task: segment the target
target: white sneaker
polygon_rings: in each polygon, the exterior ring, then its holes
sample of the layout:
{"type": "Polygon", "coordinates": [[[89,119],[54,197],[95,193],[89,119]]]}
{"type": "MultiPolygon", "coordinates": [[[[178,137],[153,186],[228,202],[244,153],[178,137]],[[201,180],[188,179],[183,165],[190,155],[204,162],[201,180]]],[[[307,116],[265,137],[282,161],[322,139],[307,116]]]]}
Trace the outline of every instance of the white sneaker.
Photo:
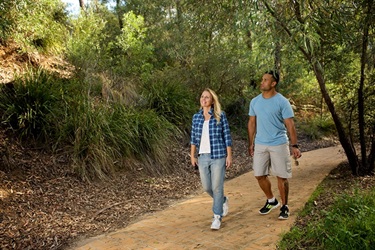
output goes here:
{"type": "Polygon", "coordinates": [[[223,216],[226,216],[228,214],[229,210],[229,201],[228,197],[224,197],[225,200],[223,204],[223,216]]]}
{"type": "Polygon", "coordinates": [[[221,223],[221,216],[219,215],[214,215],[211,227],[211,229],[216,230],[220,229],[221,223]]]}

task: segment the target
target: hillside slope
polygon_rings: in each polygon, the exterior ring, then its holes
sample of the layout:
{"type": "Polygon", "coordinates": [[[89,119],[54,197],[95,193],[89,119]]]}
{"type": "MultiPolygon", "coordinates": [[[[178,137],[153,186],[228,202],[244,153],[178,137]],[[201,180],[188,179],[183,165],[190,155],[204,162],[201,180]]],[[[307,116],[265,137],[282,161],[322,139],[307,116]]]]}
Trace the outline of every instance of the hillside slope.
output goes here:
{"type": "MultiPolygon", "coordinates": [[[[0,130],[0,249],[62,249],[77,238],[92,236],[122,228],[135,221],[143,214],[163,209],[174,202],[200,191],[200,183],[199,178],[192,170],[190,164],[189,147],[181,143],[181,147],[174,149],[170,156],[176,168],[176,172],[168,176],[154,177],[147,176],[142,173],[142,165],[134,172],[126,172],[118,173],[109,180],[105,181],[89,183],[80,181],[73,173],[69,167],[70,159],[62,154],[52,154],[44,149],[34,148],[30,145],[22,144],[1,128],[0,130]]],[[[44,57],[36,54],[19,54],[17,48],[0,46],[0,83],[11,82],[16,74],[21,74],[29,63],[34,66],[39,66],[58,71],[63,76],[68,76],[72,68],[61,59],[44,57]]],[[[251,170],[251,162],[247,152],[247,141],[234,138],[233,159],[234,165],[227,171],[226,178],[231,179],[251,170]]],[[[310,141],[302,135],[298,135],[303,151],[335,145],[336,141],[330,140],[310,141]]]]}

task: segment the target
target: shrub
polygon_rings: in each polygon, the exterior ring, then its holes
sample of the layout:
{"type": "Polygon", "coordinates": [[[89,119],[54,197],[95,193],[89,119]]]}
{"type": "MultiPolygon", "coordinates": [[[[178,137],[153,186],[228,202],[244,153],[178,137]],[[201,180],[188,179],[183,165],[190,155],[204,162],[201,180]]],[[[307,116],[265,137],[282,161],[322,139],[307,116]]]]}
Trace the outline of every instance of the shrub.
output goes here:
{"type": "Polygon", "coordinates": [[[2,118],[2,124],[12,130],[22,138],[26,138],[30,137],[44,141],[54,135],[55,131],[54,126],[59,115],[60,81],[42,69],[30,69],[22,79],[18,78],[11,84],[2,86],[0,94],[0,111],[2,118]]]}
{"type": "Polygon", "coordinates": [[[11,15],[9,15],[11,7],[13,5],[11,1],[1,1],[0,4],[0,45],[2,40],[6,40],[9,34],[8,33],[14,21],[11,15]]]}
{"type": "Polygon", "coordinates": [[[301,228],[293,227],[290,232],[284,235],[282,241],[279,242],[278,249],[334,249],[373,249],[375,236],[375,211],[373,208],[375,205],[375,189],[369,190],[360,190],[357,188],[352,192],[345,193],[335,197],[335,201],[333,205],[313,216],[320,219],[312,219],[306,226],[301,228]]]}
{"type": "Polygon", "coordinates": [[[41,51],[46,52],[58,53],[62,52],[65,44],[67,33],[66,25],[67,19],[67,13],[65,13],[64,6],[61,1],[53,0],[40,0],[36,1],[26,0],[15,0],[8,14],[12,21],[12,37],[21,47],[24,52],[29,52],[36,48],[41,51]]]}
{"type": "Polygon", "coordinates": [[[311,115],[305,116],[300,112],[298,113],[300,114],[295,117],[298,119],[298,129],[302,129],[303,133],[310,137],[312,139],[319,139],[325,136],[334,135],[336,132],[335,125],[332,118],[329,113],[325,113],[322,115],[315,115],[309,116],[311,115]]]}
{"type": "Polygon", "coordinates": [[[153,79],[143,86],[142,95],[145,99],[145,107],[151,109],[155,110],[156,113],[175,125],[183,131],[187,131],[190,129],[192,116],[197,110],[197,106],[194,101],[192,94],[183,83],[179,82],[178,78],[170,79],[162,74],[158,75],[155,74],[153,79]]]}
{"type": "Polygon", "coordinates": [[[72,20],[72,27],[73,31],[67,45],[67,58],[75,65],[77,69],[82,70],[90,70],[92,73],[100,69],[103,63],[104,59],[104,47],[103,42],[106,38],[106,34],[104,29],[106,22],[99,14],[92,12],[94,11],[90,8],[86,14],[82,15],[77,18],[72,20]]]}
{"type": "Polygon", "coordinates": [[[167,148],[174,145],[173,140],[178,134],[178,130],[164,118],[158,116],[153,110],[137,110],[115,103],[110,106],[102,103],[96,103],[88,98],[82,97],[76,104],[71,106],[69,121],[66,125],[67,130],[65,134],[72,135],[71,140],[73,147],[73,169],[84,179],[89,180],[97,177],[105,179],[119,169],[126,170],[132,170],[136,165],[134,159],[142,162],[144,166],[144,172],[155,175],[172,171],[174,166],[166,164],[168,160],[167,156],[168,152],[167,148]]]}

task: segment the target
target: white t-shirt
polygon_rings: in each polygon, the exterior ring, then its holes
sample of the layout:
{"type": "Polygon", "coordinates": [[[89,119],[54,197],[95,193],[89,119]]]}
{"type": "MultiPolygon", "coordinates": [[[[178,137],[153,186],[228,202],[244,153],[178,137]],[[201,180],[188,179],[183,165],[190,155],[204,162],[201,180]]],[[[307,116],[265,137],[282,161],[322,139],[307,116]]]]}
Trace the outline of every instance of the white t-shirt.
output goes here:
{"type": "Polygon", "coordinates": [[[199,154],[210,153],[211,153],[210,147],[209,132],[209,120],[205,121],[204,121],[202,133],[200,146],[199,150],[199,154]]]}

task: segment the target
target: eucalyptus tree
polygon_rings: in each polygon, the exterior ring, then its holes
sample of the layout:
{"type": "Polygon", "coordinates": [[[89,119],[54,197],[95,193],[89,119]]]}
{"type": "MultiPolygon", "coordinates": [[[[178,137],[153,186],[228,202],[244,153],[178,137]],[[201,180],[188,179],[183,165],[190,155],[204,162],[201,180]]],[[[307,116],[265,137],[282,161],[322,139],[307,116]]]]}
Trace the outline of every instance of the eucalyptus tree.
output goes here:
{"type": "Polygon", "coordinates": [[[330,112],[335,124],[340,142],[347,156],[353,174],[369,174],[374,172],[375,148],[375,115],[373,110],[374,98],[374,36],[375,26],[374,1],[299,1],[295,0],[279,1],[277,7],[274,2],[262,0],[259,8],[264,10],[277,22],[288,37],[288,42],[292,43],[302,54],[314,73],[324,100],[330,112]],[[355,145],[358,141],[360,145],[360,155],[357,154],[355,145]]]}
{"type": "Polygon", "coordinates": [[[157,59],[155,63],[156,68],[165,72],[170,71],[178,72],[178,76],[188,86],[195,90],[208,86],[214,88],[219,94],[224,93],[235,95],[241,94],[244,86],[248,85],[254,71],[254,67],[251,63],[250,49],[248,49],[249,41],[246,37],[243,27],[247,21],[244,17],[244,3],[240,1],[216,1],[212,0],[208,1],[166,0],[157,1],[145,0],[131,0],[122,5],[126,11],[131,11],[144,17],[148,30],[148,37],[154,46],[157,59]]]}

